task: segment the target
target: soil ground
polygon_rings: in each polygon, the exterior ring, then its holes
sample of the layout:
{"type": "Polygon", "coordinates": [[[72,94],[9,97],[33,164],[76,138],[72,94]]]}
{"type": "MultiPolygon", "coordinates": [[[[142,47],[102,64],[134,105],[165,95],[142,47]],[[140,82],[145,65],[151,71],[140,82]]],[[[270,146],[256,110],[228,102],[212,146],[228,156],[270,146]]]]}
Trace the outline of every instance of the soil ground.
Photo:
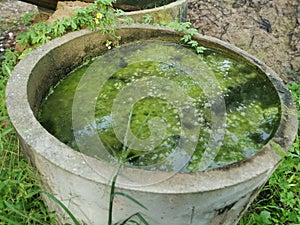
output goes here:
{"type": "MultiPolygon", "coordinates": [[[[283,80],[287,83],[294,81],[300,83],[300,0],[198,0],[189,0],[188,11],[188,21],[192,22],[192,26],[196,28],[200,33],[216,37],[235,45],[255,56],[276,71],[283,80]]],[[[21,30],[27,28],[20,18],[26,13],[38,11],[35,6],[22,2],[14,0],[0,0],[0,5],[1,11],[0,20],[1,24],[0,29],[0,45],[4,46],[9,37],[9,32],[13,32],[14,36],[21,30]]],[[[15,41],[11,37],[10,46],[6,45],[6,47],[14,47],[15,41]]]]}
{"type": "Polygon", "coordinates": [[[207,35],[213,36],[233,44],[248,52],[262,61],[275,70],[284,81],[289,82],[293,81],[300,82],[300,0],[206,0],[190,0],[188,14],[188,18],[192,23],[194,27],[198,29],[200,33],[207,35]]]}

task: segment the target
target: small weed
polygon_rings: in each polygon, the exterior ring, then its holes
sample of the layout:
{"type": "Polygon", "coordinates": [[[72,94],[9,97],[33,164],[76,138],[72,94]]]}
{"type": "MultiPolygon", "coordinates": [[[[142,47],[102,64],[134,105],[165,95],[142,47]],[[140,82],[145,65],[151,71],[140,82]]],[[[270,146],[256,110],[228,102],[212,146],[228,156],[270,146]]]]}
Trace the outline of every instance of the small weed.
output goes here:
{"type": "MultiPolygon", "coordinates": [[[[191,27],[191,23],[189,22],[178,22],[174,21],[168,22],[164,20],[161,20],[157,23],[155,23],[153,24],[158,25],[173,28],[174,30],[179,32],[182,33],[182,37],[181,40],[183,43],[183,44],[195,49],[196,53],[199,54],[200,60],[201,58],[202,60],[201,55],[207,49],[203,46],[199,46],[199,44],[197,41],[193,40],[193,36],[197,34],[198,32],[196,29],[191,27]]],[[[154,21],[151,15],[147,14],[144,17],[144,24],[150,24],[154,21]]]]}
{"type": "Polygon", "coordinates": [[[146,24],[150,24],[153,20],[152,16],[148,14],[144,15],[144,23],[146,24]]]}
{"type": "Polygon", "coordinates": [[[0,76],[3,79],[7,79],[9,77],[10,73],[18,61],[18,56],[20,55],[16,52],[9,49],[6,52],[5,56],[5,60],[2,63],[2,67],[1,65],[2,70],[0,76]]]}
{"type": "Polygon", "coordinates": [[[33,23],[35,13],[25,13],[21,20],[23,21],[21,22],[25,23],[23,24],[27,26],[33,23]]]}

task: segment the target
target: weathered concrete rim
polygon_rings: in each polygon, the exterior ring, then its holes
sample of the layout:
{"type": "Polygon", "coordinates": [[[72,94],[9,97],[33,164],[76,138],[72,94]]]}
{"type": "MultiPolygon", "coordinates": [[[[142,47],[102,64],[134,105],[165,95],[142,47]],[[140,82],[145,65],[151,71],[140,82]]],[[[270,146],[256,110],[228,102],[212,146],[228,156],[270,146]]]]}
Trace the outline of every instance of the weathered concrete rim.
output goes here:
{"type": "Polygon", "coordinates": [[[168,4],[152,8],[128,12],[125,12],[123,16],[131,18],[137,23],[142,23],[146,20],[145,19],[144,17],[148,15],[151,16],[152,21],[157,21],[164,20],[168,22],[171,21],[177,21],[175,20],[182,21],[182,22],[186,21],[187,14],[188,0],[172,0],[172,2],[168,3],[168,4]]]}
{"type": "Polygon", "coordinates": [[[150,14],[154,12],[162,11],[163,10],[167,10],[174,7],[186,4],[188,2],[185,0],[174,0],[168,4],[161,6],[153,8],[146,9],[134,11],[124,13],[128,16],[140,14],[150,14]]]}
{"type": "MultiPolygon", "coordinates": [[[[229,44],[214,38],[205,36],[199,34],[194,37],[204,46],[210,46],[219,49],[226,49],[231,53],[235,55],[239,55],[246,60],[253,63],[261,70],[267,74],[267,77],[272,83],[278,92],[281,103],[281,118],[280,125],[272,139],[255,155],[232,165],[218,169],[187,174],[183,173],[177,173],[166,181],[148,186],[132,186],[128,187],[124,184],[118,187],[146,192],[161,193],[182,193],[205,192],[220,189],[238,184],[264,174],[270,175],[281,160],[281,157],[275,153],[271,146],[275,143],[286,151],[291,145],[297,133],[297,116],[296,109],[289,91],[285,87],[278,77],[273,71],[258,60],[240,49],[229,44]]],[[[113,167],[105,163],[89,157],[73,150],[62,143],[43,128],[37,120],[29,103],[27,87],[31,77],[32,72],[46,55],[63,46],[67,43],[82,38],[86,38],[96,33],[86,30],[80,30],[56,39],[38,48],[24,58],[15,68],[8,82],[6,91],[7,107],[9,115],[19,137],[28,145],[30,149],[57,166],[66,171],[93,181],[97,183],[106,183],[102,175],[98,173],[91,168],[105,168],[102,173],[112,174],[113,167]],[[86,167],[87,164],[92,167],[86,167]]],[[[129,29],[133,29],[141,33],[145,31],[150,32],[159,32],[166,33],[174,37],[178,36],[175,31],[169,28],[161,27],[138,25],[132,25],[130,26],[121,26],[117,32],[124,33],[129,29]]],[[[124,172],[133,173],[137,176],[158,176],[166,174],[168,172],[153,172],[127,168],[124,172]]],[[[36,159],[31,158],[32,162],[36,159]]]]}

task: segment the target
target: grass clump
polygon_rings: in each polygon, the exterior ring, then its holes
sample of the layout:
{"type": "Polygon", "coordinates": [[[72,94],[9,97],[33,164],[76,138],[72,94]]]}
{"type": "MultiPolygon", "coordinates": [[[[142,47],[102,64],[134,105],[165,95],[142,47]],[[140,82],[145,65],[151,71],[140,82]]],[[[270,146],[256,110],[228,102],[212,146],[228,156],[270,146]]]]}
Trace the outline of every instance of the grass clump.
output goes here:
{"type": "Polygon", "coordinates": [[[11,51],[6,52],[6,59],[2,65],[2,70],[0,70],[0,136],[1,140],[0,143],[0,225],[29,224],[54,224],[54,218],[52,213],[48,212],[42,201],[41,190],[37,183],[37,177],[22,154],[19,149],[19,144],[14,130],[10,122],[5,106],[5,87],[11,70],[18,59],[18,54],[11,51]]]}
{"type": "Polygon", "coordinates": [[[269,224],[276,225],[284,225],[282,224],[296,225],[300,224],[300,184],[300,178],[299,174],[300,168],[300,156],[299,135],[284,160],[277,169],[248,210],[240,221],[239,225],[265,225],[269,224]]]}
{"type": "MultiPolygon", "coordinates": [[[[299,132],[298,130],[298,135],[294,143],[284,159],[269,180],[253,203],[240,221],[239,225],[265,225],[269,224],[276,225],[281,225],[285,224],[292,225],[300,225],[300,157],[299,132]]],[[[296,103],[298,114],[298,119],[300,119],[300,84],[293,83],[287,86],[289,88],[296,103]]]]}
{"type": "MultiPolygon", "coordinates": [[[[41,190],[37,182],[37,177],[23,155],[20,151],[19,144],[14,130],[10,122],[5,105],[5,90],[6,84],[11,72],[19,59],[19,53],[8,49],[5,55],[5,59],[2,63],[0,70],[0,153],[0,225],[46,224],[44,225],[54,224],[54,214],[48,211],[42,200],[41,190]]],[[[31,17],[29,16],[25,18],[28,24],[31,17]]]]}

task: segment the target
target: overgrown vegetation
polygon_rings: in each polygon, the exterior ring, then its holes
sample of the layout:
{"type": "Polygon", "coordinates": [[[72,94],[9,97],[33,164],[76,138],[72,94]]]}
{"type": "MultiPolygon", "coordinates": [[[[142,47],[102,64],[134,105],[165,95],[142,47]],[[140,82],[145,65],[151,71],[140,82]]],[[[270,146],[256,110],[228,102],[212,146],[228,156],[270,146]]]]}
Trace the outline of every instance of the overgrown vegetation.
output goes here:
{"type": "Polygon", "coordinates": [[[107,28],[111,26],[109,26],[117,23],[117,18],[112,8],[112,1],[108,0],[96,0],[94,4],[87,8],[82,8],[78,9],[76,15],[70,18],[65,18],[61,20],[56,20],[53,24],[44,22],[40,22],[35,24],[26,32],[18,36],[19,42],[21,45],[30,46],[38,46],[46,43],[52,39],[63,35],[68,32],[82,29],[87,28],[92,30],[99,29],[101,33],[112,32],[112,28],[107,28]]]}
{"type": "MultiPolygon", "coordinates": [[[[111,8],[112,0],[96,0],[94,4],[89,8],[85,9],[80,9],[74,17],[55,22],[51,25],[43,22],[34,24],[29,31],[19,36],[19,40],[21,44],[28,46],[27,50],[22,54],[8,50],[6,53],[6,59],[3,61],[0,73],[0,138],[1,136],[0,148],[0,225],[9,224],[13,225],[16,224],[55,224],[54,213],[48,211],[42,201],[41,190],[37,183],[38,178],[19,150],[19,144],[9,119],[5,106],[5,88],[10,72],[19,60],[32,49],[68,32],[84,28],[97,29],[104,33],[109,32],[114,33],[112,28],[107,28],[111,25],[120,23],[116,16],[115,11],[111,8]]],[[[300,225],[300,178],[299,174],[300,162],[299,136],[284,160],[263,189],[258,197],[244,216],[238,225],[259,225],[272,224],[279,225],[283,224],[296,225],[300,225]]],[[[192,40],[192,36],[198,31],[190,27],[190,23],[168,23],[161,20],[160,25],[168,26],[184,33],[182,40],[184,43],[194,47],[198,53],[202,53],[205,49],[192,40]]],[[[298,115],[300,118],[300,84],[294,83],[288,86],[294,96],[298,109],[298,115]]],[[[140,215],[134,214],[141,223],[147,224],[140,215]]],[[[149,16],[145,16],[145,23],[151,23],[153,19],[149,16]]],[[[133,22],[126,17],[123,22],[128,23],[133,22]]],[[[114,185],[112,185],[112,202],[114,194],[114,185]]],[[[25,20],[29,23],[31,17],[29,15],[25,20]]],[[[120,224],[124,224],[133,218],[129,218],[129,220],[125,220],[120,224]]],[[[74,217],[73,222],[80,224],[74,217]]],[[[113,43],[109,40],[108,48],[113,43]]],[[[61,204],[57,199],[51,198],[58,203],[61,204]]],[[[122,14],[119,10],[116,14],[122,14]]],[[[72,217],[71,211],[69,214],[72,217]]]]}
{"type": "Polygon", "coordinates": [[[54,224],[54,217],[52,213],[48,212],[42,201],[41,195],[41,191],[37,183],[37,177],[20,151],[19,144],[12,126],[9,120],[5,106],[5,88],[9,75],[9,71],[12,70],[18,59],[18,54],[11,51],[7,51],[5,60],[2,65],[2,69],[0,72],[0,136],[1,140],[0,145],[0,225],[33,224],[54,224]]]}
{"type": "MultiPolygon", "coordinates": [[[[268,182],[243,217],[239,224],[240,225],[265,225],[269,224],[276,225],[284,225],[282,224],[296,225],[300,224],[300,156],[299,133],[298,131],[298,135],[290,150],[268,182]]],[[[298,114],[298,118],[300,118],[300,84],[293,83],[287,86],[289,88],[296,103],[298,114]]]]}
{"type": "Polygon", "coordinates": [[[300,207],[299,209],[300,201],[300,175],[299,177],[300,162],[299,137],[298,137],[284,160],[277,169],[259,195],[244,216],[238,225],[267,225],[265,224],[280,225],[287,224],[292,225],[296,225],[300,224],[300,207]]]}

